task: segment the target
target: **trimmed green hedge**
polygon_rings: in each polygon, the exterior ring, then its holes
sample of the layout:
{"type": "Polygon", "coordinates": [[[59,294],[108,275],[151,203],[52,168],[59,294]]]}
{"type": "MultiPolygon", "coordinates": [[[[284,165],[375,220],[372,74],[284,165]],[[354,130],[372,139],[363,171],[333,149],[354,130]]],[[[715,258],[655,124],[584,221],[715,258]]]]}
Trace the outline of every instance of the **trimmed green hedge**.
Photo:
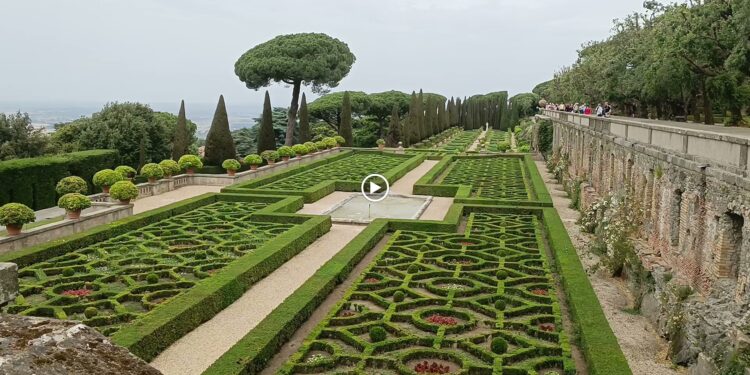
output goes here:
{"type": "Polygon", "coordinates": [[[387,220],[377,219],[325,264],[309,279],[270,314],[211,365],[203,374],[208,375],[255,374],[260,372],[281,347],[312,314],[333,290],[336,286],[346,279],[351,271],[372,248],[383,238],[387,230],[387,220]]]}
{"type": "Polygon", "coordinates": [[[23,203],[35,210],[43,209],[56,206],[58,197],[55,190],[55,186],[60,179],[72,175],[82,177],[89,184],[89,193],[94,193],[94,186],[90,183],[94,173],[103,169],[112,168],[118,164],[120,160],[119,153],[115,150],[92,150],[53,156],[12,160],[0,162],[0,205],[11,202],[23,203]]]}
{"type": "Polygon", "coordinates": [[[559,216],[554,208],[543,208],[543,219],[547,229],[548,242],[556,261],[555,265],[563,285],[564,291],[567,297],[567,303],[579,337],[580,344],[588,365],[589,373],[593,375],[628,375],[632,374],[615,336],[610,327],[596,295],[564,226],[559,216]]]}

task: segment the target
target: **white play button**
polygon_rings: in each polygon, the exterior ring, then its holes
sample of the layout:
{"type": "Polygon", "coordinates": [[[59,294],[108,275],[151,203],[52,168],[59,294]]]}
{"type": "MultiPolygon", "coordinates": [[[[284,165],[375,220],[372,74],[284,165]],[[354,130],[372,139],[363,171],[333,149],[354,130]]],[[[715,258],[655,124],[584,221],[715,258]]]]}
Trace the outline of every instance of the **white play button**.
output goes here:
{"type": "Polygon", "coordinates": [[[364,178],[361,184],[361,193],[368,201],[375,202],[382,201],[388,195],[390,188],[388,181],[384,176],[377,174],[371,174],[364,178]]]}
{"type": "Polygon", "coordinates": [[[375,194],[379,189],[380,191],[381,187],[371,181],[369,183],[369,194],[375,194]]]}

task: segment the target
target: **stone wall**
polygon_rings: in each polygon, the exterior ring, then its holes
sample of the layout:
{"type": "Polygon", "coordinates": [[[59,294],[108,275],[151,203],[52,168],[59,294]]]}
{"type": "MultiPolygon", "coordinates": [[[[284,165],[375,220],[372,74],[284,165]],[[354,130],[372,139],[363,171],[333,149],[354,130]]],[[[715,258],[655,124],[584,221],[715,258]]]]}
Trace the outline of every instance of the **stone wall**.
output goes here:
{"type": "Polygon", "coordinates": [[[585,210],[597,197],[628,189],[644,211],[644,220],[638,231],[638,255],[653,277],[652,292],[644,298],[643,312],[673,340],[673,360],[685,364],[696,364],[701,352],[701,367],[705,368],[705,358],[712,359],[717,367],[724,365],[734,349],[744,344],[739,339],[750,324],[750,225],[744,225],[750,217],[750,180],[746,179],[747,141],[709,135],[702,138],[694,130],[688,134],[681,130],[615,120],[547,112],[554,125],[553,151],[569,160],[566,179],[584,181],[581,187],[581,207],[585,210]],[[675,286],[689,286],[697,292],[684,301],[676,301],[674,294],[675,286]],[[670,319],[684,319],[678,333],[670,332],[670,319]],[[675,312],[674,303],[681,303],[680,312],[675,312]]]}

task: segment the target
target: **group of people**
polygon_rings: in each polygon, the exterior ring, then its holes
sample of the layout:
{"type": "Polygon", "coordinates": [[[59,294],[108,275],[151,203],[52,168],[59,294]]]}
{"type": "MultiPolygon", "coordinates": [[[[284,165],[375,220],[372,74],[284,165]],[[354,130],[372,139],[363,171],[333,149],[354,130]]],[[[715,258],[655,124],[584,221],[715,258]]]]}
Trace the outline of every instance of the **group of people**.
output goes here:
{"type": "Polygon", "coordinates": [[[608,102],[604,102],[604,104],[599,103],[595,109],[594,109],[586,103],[581,104],[577,103],[573,104],[558,104],[550,103],[546,105],[546,110],[556,110],[565,112],[581,114],[586,115],[592,115],[594,114],[599,117],[609,117],[611,113],[612,108],[608,102]]]}

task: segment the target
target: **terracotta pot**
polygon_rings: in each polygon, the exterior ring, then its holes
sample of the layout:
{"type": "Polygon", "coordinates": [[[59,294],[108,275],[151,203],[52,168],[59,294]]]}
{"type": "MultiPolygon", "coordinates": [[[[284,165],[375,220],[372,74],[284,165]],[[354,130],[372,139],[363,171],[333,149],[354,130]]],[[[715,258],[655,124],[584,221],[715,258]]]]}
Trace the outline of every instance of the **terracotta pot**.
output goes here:
{"type": "Polygon", "coordinates": [[[102,192],[105,194],[109,194],[110,190],[110,186],[105,186],[107,185],[103,186],[102,187],[102,192]]]}
{"type": "Polygon", "coordinates": [[[168,174],[163,177],[166,179],[171,179],[172,177],[172,175],[170,174],[168,174]]]}
{"type": "Polygon", "coordinates": [[[119,203],[123,205],[129,204],[131,200],[129,199],[125,199],[127,200],[120,200],[119,203]]]}
{"type": "Polygon", "coordinates": [[[188,168],[187,167],[186,172],[188,175],[193,175],[195,173],[193,168],[188,168]]]}
{"type": "Polygon", "coordinates": [[[289,161],[290,157],[289,156],[285,156],[281,158],[283,159],[282,160],[285,162],[289,161]]]}
{"type": "Polygon", "coordinates": [[[148,180],[149,183],[151,184],[155,184],[157,181],[158,180],[154,177],[150,177],[148,180]]]}
{"type": "Polygon", "coordinates": [[[267,163],[268,161],[268,165],[274,165],[275,163],[275,161],[268,160],[267,163]]]}
{"type": "Polygon", "coordinates": [[[15,236],[21,234],[21,229],[22,231],[23,224],[18,225],[14,224],[7,224],[6,227],[7,234],[10,236],[15,236]]]}
{"type": "Polygon", "coordinates": [[[384,150],[385,146],[386,145],[378,145],[379,150],[382,150],[380,151],[384,150]]]}
{"type": "Polygon", "coordinates": [[[229,176],[235,176],[236,172],[235,170],[227,170],[228,177],[229,176]]]}
{"type": "Polygon", "coordinates": [[[68,219],[73,220],[81,219],[80,218],[81,214],[81,210],[78,210],[74,211],[66,211],[68,219]]]}
{"type": "Polygon", "coordinates": [[[250,169],[254,171],[255,169],[256,171],[258,167],[259,166],[254,164],[250,166],[250,169]]]}

